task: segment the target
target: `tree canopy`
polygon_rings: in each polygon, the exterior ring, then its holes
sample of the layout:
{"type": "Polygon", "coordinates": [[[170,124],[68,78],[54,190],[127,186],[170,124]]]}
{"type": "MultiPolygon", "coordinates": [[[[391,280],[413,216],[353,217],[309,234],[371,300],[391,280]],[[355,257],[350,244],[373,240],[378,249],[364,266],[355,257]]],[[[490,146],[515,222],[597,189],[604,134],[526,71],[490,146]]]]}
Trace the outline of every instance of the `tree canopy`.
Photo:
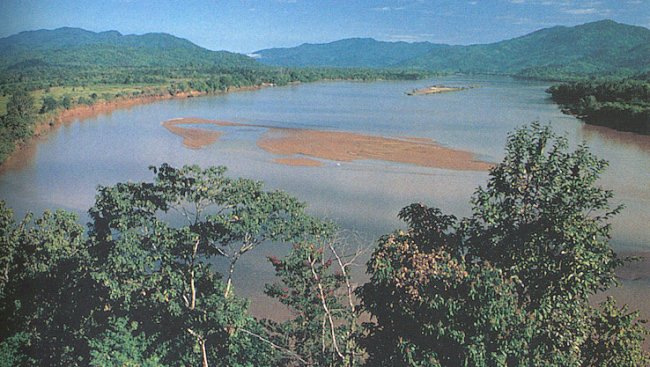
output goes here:
{"type": "Polygon", "coordinates": [[[487,186],[477,190],[472,199],[473,216],[459,220],[436,209],[415,203],[399,212],[409,227],[408,232],[397,232],[382,238],[367,267],[371,278],[359,291],[362,305],[378,321],[368,325],[364,342],[374,365],[435,366],[543,365],[553,366],[643,365],[649,361],[638,342],[648,333],[635,315],[609,301],[597,308],[590,306],[589,297],[616,284],[614,270],[623,263],[610,248],[610,218],[622,208],[609,206],[613,193],[597,186],[597,180],[606,163],[592,155],[584,145],[569,153],[566,140],[555,136],[549,128],[534,124],[517,130],[509,136],[504,160],[491,170],[487,186]],[[626,351],[611,360],[608,349],[626,351]],[[618,335],[611,334],[611,328],[621,330],[618,335]]]}

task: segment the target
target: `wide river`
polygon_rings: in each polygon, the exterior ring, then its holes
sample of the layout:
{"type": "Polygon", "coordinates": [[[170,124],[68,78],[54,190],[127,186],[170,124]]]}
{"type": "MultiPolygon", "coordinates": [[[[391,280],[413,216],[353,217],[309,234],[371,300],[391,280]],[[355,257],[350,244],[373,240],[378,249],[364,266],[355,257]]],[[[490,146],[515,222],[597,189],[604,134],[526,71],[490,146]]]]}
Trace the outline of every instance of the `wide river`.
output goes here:
{"type": "MultiPolygon", "coordinates": [[[[86,221],[85,211],[93,204],[96,186],[131,180],[151,180],[152,174],[146,167],[166,162],[177,166],[188,164],[228,166],[230,175],[264,180],[269,188],[282,189],[309,203],[309,213],[333,220],[370,245],[380,235],[403,226],[395,217],[400,208],[412,202],[422,202],[460,216],[469,214],[469,199],[476,187],[486,183],[487,172],[446,170],[373,160],[341,162],[323,160],[320,167],[287,166],[273,162],[278,157],[259,148],[256,142],[267,129],[251,126],[201,126],[225,132],[217,142],[199,149],[186,148],[179,137],[161,126],[161,122],[174,118],[193,117],[256,125],[352,132],[389,137],[410,137],[429,138],[447,147],[473,152],[481,160],[496,162],[501,161],[508,132],[523,124],[538,121],[565,135],[574,147],[584,141],[600,157],[611,163],[599,184],[615,191],[614,204],[623,203],[626,209],[613,221],[613,248],[622,255],[643,254],[650,257],[650,136],[642,136],[589,126],[570,116],[564,115],[545,93],[548,83],[514,81],[506,78],[445,77],[426,81],[378,82],[326,82],[274,88],[216,96],[165,101],[123,109],[68,124],[37,140],[16,154],[0,173],[0,196],[21,216],[30,211],[39,213],[48,208],[62,208],[77,212],[86,221]],[[480,87],[459,92],[434,95],[408,96],[404,92],[434,84],[480,87]]],[[[272,281],[272,270],[264,256],[287,251],[268,244],[257,249],[240,264],[235,280],[239,294],[255,298],[253,312],[269,315],[271,306],[261,294],[263,283],[272,281]]],[[[621,272],[624,286],[611,292],[620,299],[643,311],[645,317],[650,319],[650,261],[634,264],[621,272]]]]}

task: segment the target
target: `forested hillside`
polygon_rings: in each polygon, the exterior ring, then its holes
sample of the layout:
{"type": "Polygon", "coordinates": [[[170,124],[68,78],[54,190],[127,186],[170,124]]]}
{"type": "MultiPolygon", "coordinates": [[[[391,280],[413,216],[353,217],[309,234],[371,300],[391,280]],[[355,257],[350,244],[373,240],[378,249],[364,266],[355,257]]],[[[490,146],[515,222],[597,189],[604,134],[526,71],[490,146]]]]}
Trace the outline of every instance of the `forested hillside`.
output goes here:
{"type": "Polygon", "coordinates": [[[564,79],[595,74],[610,74],[627,75],[650,70],[650,32],[647,28],[622,24],[609,20],[604,20],[573,27],[559,26],[540,30],[524,36],[495,43],[464,46],[454,46],[425,43],[406,44],[374,41],[370,39],[352,39],[317,45],[306,45],[285,49],[270,49],[258,51],[260,62],[276,65],[326,66],[347,65],[377,67],[401,67],[450,72],[511,74],[525,77],[549,79],[564,79]]]}
{"type": "Polygon", "coordinates": [[[406,61],[425,54],[433,50],[446,50],[450,47],[446,45],[438,45],[427,42],[408,43],[404,42],[383,42],[368,38],[351,38],[324,44],[305,44],[291,48],[276,48],[261,50],[254,53],[260,62],[270,65],[283,66],[296,66],[303,67],[307,66],[328,67],[367,67],[378,68],[393,67],[406,61]]]}
{"type": "Polygon", "coordinates": [[[152,33],[141,35],[123,35],[116,31],[101,32],[97,33],[77,28],[61,28],[54,30],[43,30],[23,32],[0,40],[0,68],[17,69],[27,65],[74,66],[121,67],[181,67],[185,66],[222,67],[250,67],[256,64],[253,60],[244,55],[223,51],[211,51],[196,45],[187,40],[162,33],[152,33]]]}

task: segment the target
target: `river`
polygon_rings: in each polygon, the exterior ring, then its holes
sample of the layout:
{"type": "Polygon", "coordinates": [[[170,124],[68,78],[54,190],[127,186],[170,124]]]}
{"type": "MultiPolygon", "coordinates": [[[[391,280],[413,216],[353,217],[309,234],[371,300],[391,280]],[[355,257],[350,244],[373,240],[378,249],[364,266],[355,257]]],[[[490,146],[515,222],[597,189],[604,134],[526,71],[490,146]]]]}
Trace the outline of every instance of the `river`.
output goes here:
{"type": "MultiPolygon", "coordinates": [[[[614,220],[612,245],[621,255],[644,254],[650,257],[650,137],[585,125],[573,117],[564,115],[545,93],[548,83],[517,81],[509,78],[456,76],[424,81],[326,82],[264,89],[217,96],[164,101],[122,109],[62,126],[45,137],[36,139],[13,157],[0,174],[0,197],[21,216],[30,211],[39,213],[48,208],[61,208],[78,212],[84,222],[86,210],[92,205],[97,185],[108,185],[123,181],[149,180],[153,177],[147,167],[165,162],[178,166],[188,164],[228,166],[230,175],[264,180],[269,188],[282,189],[309,203],[309,213],[332,220],[370,244],[380,235],[403,226],[395,217],[400,208],[412,202],[423,202],[460,216],[469,214],[469,198],[477,186],[486,184],[487,173],[429,168],[390,162],[368,160],[348,162],[323,161],[320,167],[288,166],[274,163],[275,156],[259,148],[256,143],[266,129],[253,126],[230,126],[216,143],[199,149],[190,149],[184,146],[181,138],[162,127],[161,122],[174,118],[191,117],[237,122],[242,124],[352,132],[390,137],[431,138],[443,146],[473,152],[481,160],[497,162],[502,159],[507,134],[518,126],[535,121],[551,125],[555,131],[566,136],[574,147],[584,141],[596,155],[611,162],[599,184],[615,191],[614,204],[624,204],[627,208],[614,220]],[[479,87],[458,92],[433,95],[407,96],[405,92],[434,84],[479,87]]],[[[286,251],[268,244],[258,249],[242,262],[236,275],[235,284],[240,294],[255,298],[253,312],[264,314],[270,310],[261,294],[262,284],[272,280],[272,270],[264,256],[286,251]]],[[[645,261],[622,270],[623,287],[612,292],[636,308],[641,308],[646,318],[650,318],[647,296],[650,292],[650,262],[645,261]]]]}

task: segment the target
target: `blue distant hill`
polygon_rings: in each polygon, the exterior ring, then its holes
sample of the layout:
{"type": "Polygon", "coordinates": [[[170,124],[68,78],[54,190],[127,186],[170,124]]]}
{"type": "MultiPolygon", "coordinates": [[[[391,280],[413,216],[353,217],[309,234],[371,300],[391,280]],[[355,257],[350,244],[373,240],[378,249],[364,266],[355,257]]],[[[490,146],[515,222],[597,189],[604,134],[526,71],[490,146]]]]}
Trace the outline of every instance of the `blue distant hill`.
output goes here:
{"type": "Polygon", "coordinates": [[[95,66],[140,67],[227,66],[233,67],[258,65],[254,60],[244,55],[223,51],[212,51],[201,47],[187,40],[163,33],[152,33],[141,35],[123,35],[116,31],[110,31],[97,33],[77,28],[65,28],[51,30],[28,31],[0,39],[0,68],[14,68],[49,65],[54,66],[95,66]]]}
{"type": "Polygon", "coordinates": [[[643,27],[627,25],[608,20],[604,20],[571,27],[559,26],[540,30],[521,37],[494,43],[464,46],[437,44],[426,42],[411,43],[378,41],[370,38],[351,38],[323,44],[305,44],[290,48],[275,48],[256,51],[257,59],[240,54],[223,51],[210,51],[187,40],[163,33],[152,33],[141,35],[123,35],[117,31],[93,32],[77,28],[64,28],[23,32],[0,40],[0,70],[25,70],[50,66],[109,67],[153,67],[176,68],[237,67],[258,68],[260,64],[295,67],[392,68],[450,72],[517,75],[538,78],[612,74],[617,73],[630,74],[650,72],[650,30],[643,27]]]}
{"type": "Polygon", "coordinates": [[[645,72],[650,70],[650,30],[643,27],[627,25],[608,20],[603,20],[572,27],[559,26],[540,30],[521,37],[495,43],[464,46],[454,46],[424,42],[416,43],[394,42],[384,42],[366,38],[353,38],[322,44],[305,44],[291,48],[275,48],[257,51],[258,61],[271,65],[286,66],[408,68],[440,71],[532,75],[550,73],[582,74],[620,72],[645,72]]]}

